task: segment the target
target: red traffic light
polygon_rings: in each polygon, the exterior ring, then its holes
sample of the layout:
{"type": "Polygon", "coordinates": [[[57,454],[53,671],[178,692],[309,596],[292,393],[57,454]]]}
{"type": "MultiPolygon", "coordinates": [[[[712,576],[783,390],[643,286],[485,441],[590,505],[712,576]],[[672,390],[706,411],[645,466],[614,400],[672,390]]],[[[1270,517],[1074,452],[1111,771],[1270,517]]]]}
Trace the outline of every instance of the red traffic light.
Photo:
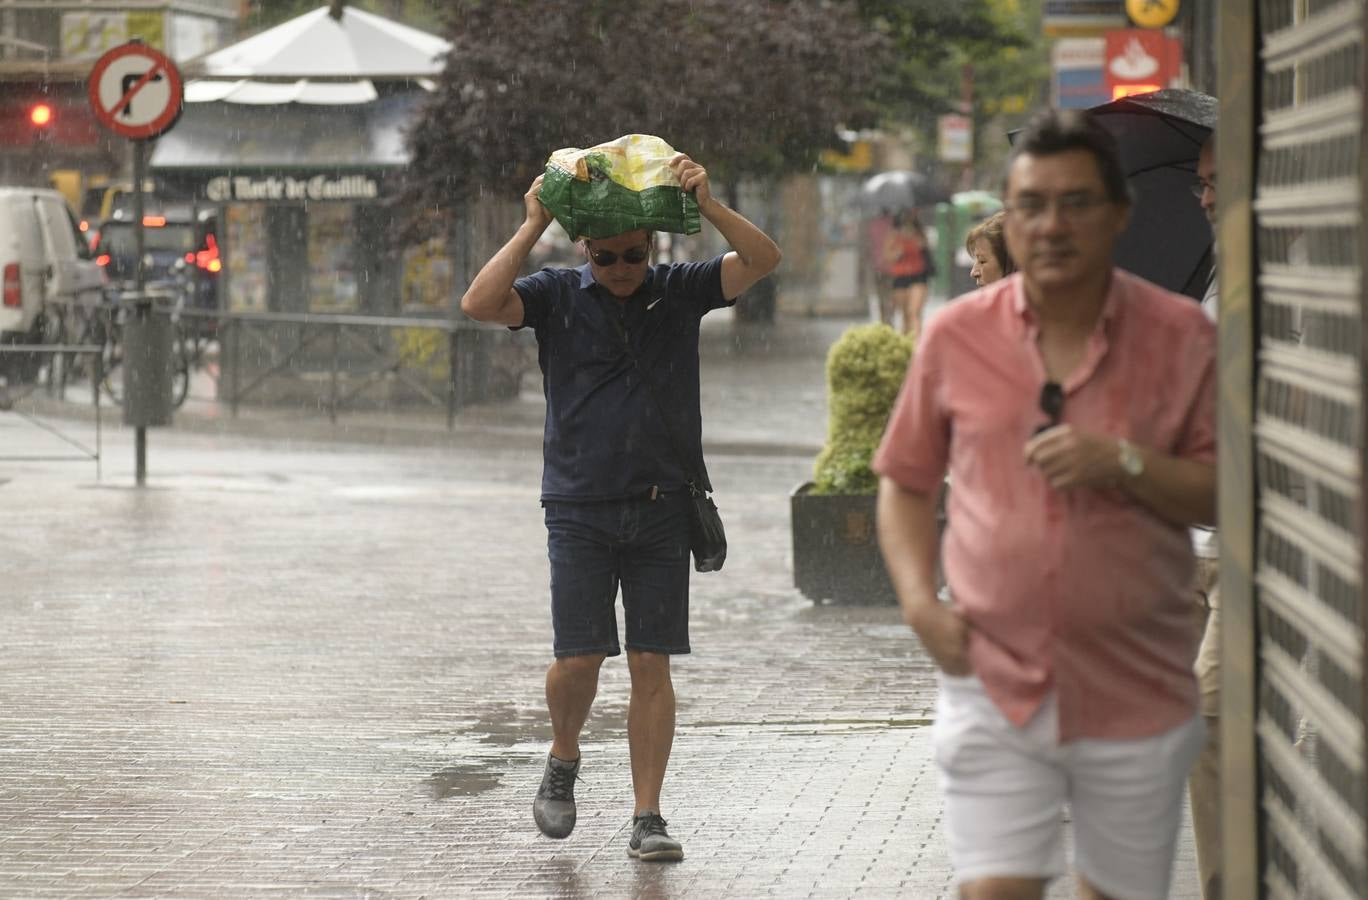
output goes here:
{"type": "Polygon", "coordinates": [[[37,103],[32,106],[29,111],[29,118],[32,124],[38,127],[46,127],[51,124],[54,116],[52,107],[46,103],[37,103]]]}

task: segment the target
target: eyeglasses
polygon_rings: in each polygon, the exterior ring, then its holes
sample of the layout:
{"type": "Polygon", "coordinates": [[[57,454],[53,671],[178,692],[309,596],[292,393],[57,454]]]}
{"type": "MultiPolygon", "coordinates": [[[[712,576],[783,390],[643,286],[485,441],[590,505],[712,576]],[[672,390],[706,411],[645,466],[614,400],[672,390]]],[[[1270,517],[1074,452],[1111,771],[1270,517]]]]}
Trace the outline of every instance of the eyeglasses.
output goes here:
{"type": "Polygon", "coordinates": [[[650,251],[648,246],[630,248],[620,254],[613,251],[602,249],[588,249],[589,256],[593,263],[600,267],[610,267],[617,263],[619,259],[629,265],[637,265],[648,260],[650,251]]]}
{"type": "Polygon", "coordinates": [[[1208,189],[1215,193],[1216,189],[1216,182],[1214,177],[1210,180],[1198,179],[1191,183],[1190,188],[1191,192],[1196,199],[1201,199],[1208,189]]]}
{"type": "Polygon", "coordinates": [[[1033,223],[1045,216],[1052,204],[1063,219],[1073,222],[1083,219],[1093,210],[1110,202],[1108,198],[1085,192],[1073,192],[1060,195],[1055,198],[1033,194],[1023,194],[1004,207],[1007,214],[1027,223],[1033,223]]]}
{"type": "Polygon", "coordinates": [[[1064,400],[1064,392],[1062,387],[1058,382],[1049,381],[1042,386],[1038,402],[1039,408],[1049,418],[1048,422],[1037,427],[1034,434],[1039,434],[1044,431],[1059,424],[1064,400]]]}

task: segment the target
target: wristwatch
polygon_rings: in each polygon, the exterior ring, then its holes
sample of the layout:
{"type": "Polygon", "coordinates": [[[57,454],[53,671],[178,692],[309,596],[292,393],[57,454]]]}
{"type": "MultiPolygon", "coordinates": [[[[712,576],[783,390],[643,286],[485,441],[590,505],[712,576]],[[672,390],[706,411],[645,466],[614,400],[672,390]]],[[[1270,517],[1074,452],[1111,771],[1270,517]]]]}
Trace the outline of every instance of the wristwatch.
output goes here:
{"type": "Polygon", "coordinates": [[[1139,477],[1144,471],[1144,460],[1138,448],[1127,440],[1121,438],[1118,442],[1118,461],[1123,471],[1131,478],[1139,477]]]}

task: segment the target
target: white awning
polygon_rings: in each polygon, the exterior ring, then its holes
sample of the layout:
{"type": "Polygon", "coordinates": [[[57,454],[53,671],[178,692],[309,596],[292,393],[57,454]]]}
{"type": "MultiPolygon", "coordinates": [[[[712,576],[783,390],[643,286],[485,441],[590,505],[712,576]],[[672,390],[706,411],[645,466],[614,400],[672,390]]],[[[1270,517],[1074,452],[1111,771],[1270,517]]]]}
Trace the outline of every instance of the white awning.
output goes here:
{"type": "Polygon", "coordinates": [[[178,124],[155,142],[149,162],[150,169],[160,175],[184,172],[221,174],[252,172],[381,170],[403,168],[411,158],[403,136],[416,119],[427,92],[410,87],[400,92],[382,91],[374,102],[342,106],[262,104],[219,102],[187,103],[178,124]]]}

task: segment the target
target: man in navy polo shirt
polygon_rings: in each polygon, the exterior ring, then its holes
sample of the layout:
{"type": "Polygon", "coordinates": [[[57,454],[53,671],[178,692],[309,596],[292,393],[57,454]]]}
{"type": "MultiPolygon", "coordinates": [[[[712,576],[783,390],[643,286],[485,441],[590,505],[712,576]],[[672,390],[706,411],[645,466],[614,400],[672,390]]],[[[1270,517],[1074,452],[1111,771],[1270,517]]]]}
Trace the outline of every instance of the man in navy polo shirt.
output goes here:
{"type": "Polygon", "coordinates": [[[573,269],[547,269],[518,279],[530,251],[553,219],[538,199],[540,176],[524,196],[526,218],[514,236],[481,270],[462,299],[462,310],[473,319],[535,329],[547,406],[541,498],[548,532],[555,658],[548,670],[545,689],[554,737],[533,812],[538,828],[550,838],[567,838],[575,825],[574,783],[580,763],[579,736],[595,697],[600,667],[606,657],[620,654],[614,605],[621,584],[631,687],[628,734],[635,804],[628,855],[645,860],[682,860],[682,845],[668,835],[660,810],[660,795],[675,730],[675,697],[670,674],[670,655],[688,652],[689,531],[685,462],[710,490],[702,457],[698,346],[700,318],[710,310],[731,305],[737,296],[777,268],[781,253],[769,236],[712,196],[706,169],[681,153],[670,163],[683,188],[694,193],[701,213],[730,244],[733,250],[708,262],[652,265],[653,233],[643,229],[580,242],[587,264],[573,269]]]}

